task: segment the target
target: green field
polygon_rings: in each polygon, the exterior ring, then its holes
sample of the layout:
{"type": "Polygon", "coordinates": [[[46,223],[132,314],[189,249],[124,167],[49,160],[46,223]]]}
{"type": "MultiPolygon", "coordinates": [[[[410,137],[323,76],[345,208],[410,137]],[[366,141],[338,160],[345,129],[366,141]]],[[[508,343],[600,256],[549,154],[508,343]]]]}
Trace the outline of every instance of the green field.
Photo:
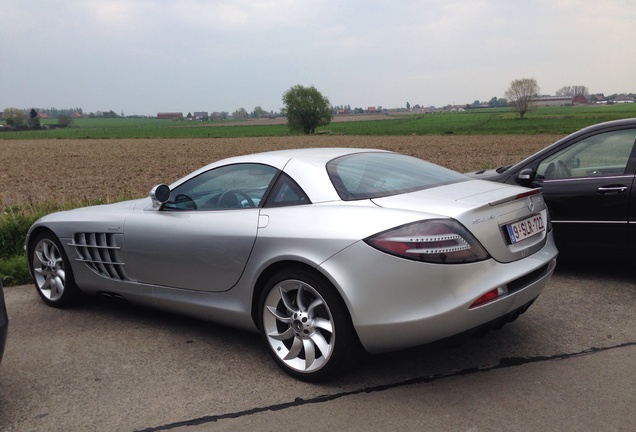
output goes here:
{"type": "MultiPolygon", "coordinates": [[[[548,133],[567,134],[589,125],[609,120],[636,117],[636,104],[616,105],[545,107],[531,112],[521,121],[517,114],[509,109],[477,109],[460,112],[445,112],[416,115],[396,115],[387,120],[351,121],[335,121],[328,125],[317,129],[317,133],[330,133],[346,135],[381,135],[390,136],[444,134],[476,135],[499,134],[533,134],[548,133]]],[[[207,122],[164,120],[149,118],[86,118],[75,120],[70,128],[60,129],[0,133],[0,139],[94,139],[175,138],[218,138],[286,136],[291,134],[285,124],[269,124],[265,121],[255,121],[251,124],[227,122],[207,122]]]]}

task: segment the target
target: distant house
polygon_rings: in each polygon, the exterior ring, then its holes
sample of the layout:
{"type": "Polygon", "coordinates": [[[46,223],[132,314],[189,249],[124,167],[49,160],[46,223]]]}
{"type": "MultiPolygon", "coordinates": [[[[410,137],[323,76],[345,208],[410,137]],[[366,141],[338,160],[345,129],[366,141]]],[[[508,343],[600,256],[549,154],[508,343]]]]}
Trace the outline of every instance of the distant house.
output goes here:
{"type": "Polygon", "coordinates": [[[378,109],[377,108],[373,106],[374,107],[368,107],[367,109],[367,113],[374,113],[378,112],[378,109]]]}
{"type": "Polygon", "coordinates": [[[614,99],[614,103],[620,104],[629,103],[634,103],[634,99],[630,96],[624,94],[620,94],[614,99]]]}
{"type": "Polygon", "coordinates": [[[228,115],[227,113],[219,112],[214,112],[210,114],[210,119],[215,120],[226,120],[228,115]]]}
{"type": "Polygon", "coordinates": [[[178,119],[183,118],[183,114],[180,112],[167,112],[163,113],[158,113],[157,116],[158,119],[178,119]]]}
{"type": "Polygon", "coordinates": [[[193,120],[205,121],[209,120],[209,116],[208,112],[194,112],[193,115],[193,120]]]}
{"type": "Polygon", "coordinates": [[[572,103],[579,104],[584,104],[589,103],[589,98],[584,95],[580,94],[582,95],[577,95],[572,99],[572,103]]]}
{"type": "Polygon", "coordinates": [[[589,96],[590,100],[590,103],[602,104],[606,104],[607,102],[603,94],[597,94],[589,96]]]}

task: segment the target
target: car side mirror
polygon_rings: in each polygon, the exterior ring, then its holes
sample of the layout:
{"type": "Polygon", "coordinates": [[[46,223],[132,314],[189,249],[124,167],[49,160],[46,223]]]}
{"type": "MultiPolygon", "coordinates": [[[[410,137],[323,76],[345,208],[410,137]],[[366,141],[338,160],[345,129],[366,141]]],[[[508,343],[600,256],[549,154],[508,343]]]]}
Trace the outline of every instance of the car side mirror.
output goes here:
{"type": "Polygon", "coordinates": [[[532,168],[525,168],[518,173],[516,178],[518,183],[525,186],[526,185],[530,185],[532,182],[534,178],[534,172],[532,168]]]}
{"type": "Polygon", "coordinates": [[[153,207],[160,207],[161,205],[169,200],[171,192],[169,186],[163,184],[159,184],[151,189],[149,193],[150,198],[152,199],[153,207]]]}

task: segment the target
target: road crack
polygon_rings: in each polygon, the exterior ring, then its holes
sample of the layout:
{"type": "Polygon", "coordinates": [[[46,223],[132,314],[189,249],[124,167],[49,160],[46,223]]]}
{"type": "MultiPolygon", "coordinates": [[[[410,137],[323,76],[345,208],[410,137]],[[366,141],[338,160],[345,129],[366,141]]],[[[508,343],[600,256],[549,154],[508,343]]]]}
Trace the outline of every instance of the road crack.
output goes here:
{"type": "Polygon", "coordinates": [[[497,365],[480,368],[468,368],[451,372],[413,378],[401,381],[332,394],[318,396],[309,399],[297,398],[293,401],[229,413],[206,416],[138,430],[138,432],[150,432],[171,430],[180,427],[201,425],[227,419],[234,419],[269,411],[279,411],[304,405],[328,402],[345,397],[368,393],[373,393],[406,386],[428,383],[449,378],[487,372],[495,370],[522,366],[527,364],[561,360],[597,354],[602,352],[629,347],[636,346],[636,342],[628,342],[612,346],[604,347],[593,347],[573,353],[564,353],[547,356],[501,358],[497,365]]]}

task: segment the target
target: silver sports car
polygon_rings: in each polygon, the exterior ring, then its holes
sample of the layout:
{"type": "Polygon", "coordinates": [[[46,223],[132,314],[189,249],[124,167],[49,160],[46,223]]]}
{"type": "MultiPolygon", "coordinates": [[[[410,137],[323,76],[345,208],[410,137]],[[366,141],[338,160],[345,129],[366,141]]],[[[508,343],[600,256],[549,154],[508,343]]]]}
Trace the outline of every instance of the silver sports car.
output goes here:
{"type": "Polygon", "coordinates": [[[539,295],[555,269],[557,252],[553,242],[549,217],[540,191],[474,179],[413,157],[379,150],[326,148],[270,152],[231,158],[207,165],[171,185],[154,186],[147,198],[50,214],[33,224],[26,239],[27,256],[35,285],[44,302],[58,308],[73,304],[85,293],[116,297],[140,304],[260,332],[275,362],[291,376],[308,381],[325,380],[348,368],[362,348],[371,353],[404,349],[473,330],[502,325],[522,314],[539,295]]]}

